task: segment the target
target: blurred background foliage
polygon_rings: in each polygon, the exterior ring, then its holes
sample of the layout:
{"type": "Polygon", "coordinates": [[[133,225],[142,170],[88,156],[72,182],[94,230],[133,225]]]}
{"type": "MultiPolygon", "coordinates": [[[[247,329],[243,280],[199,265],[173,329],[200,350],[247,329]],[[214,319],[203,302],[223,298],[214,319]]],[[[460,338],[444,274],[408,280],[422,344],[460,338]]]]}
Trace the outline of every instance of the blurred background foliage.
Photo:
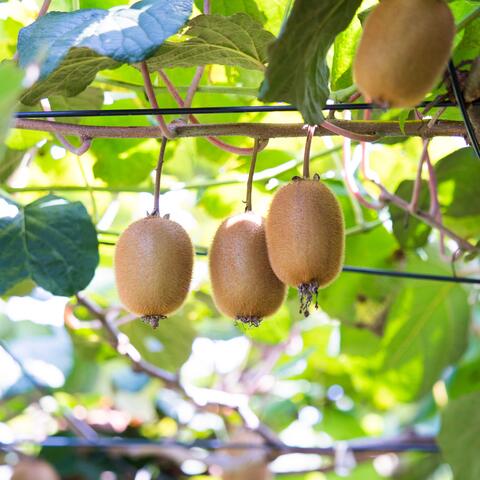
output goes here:
{"type": "MultiPolygon", "coordinates": [[[[197,255],[191,292],[185,305],[155,331],[122,311],[114,285],[112,266],[115,240],[128,224],[151,211],[154,169],[160,148],[157,139],[97,139],[81,158],[67,151],[52,134],[9,128],[8,112],[41,108],[37,99],[48,96],[52,110],[148,108],[141,75],[135,65],[119,64],[110,59],[91,60],[99,70],[85,86],[85,71],[73,70],[60,80],[56,71],[29,88],[25,73],[9,61],[15,55],[19,30],[35,20],[41,2],[12,0],[0,4],[1,108],[2,159],[0,165],[0,294],[0,365],[0,442],[66,433],[65,411],[93,426],[100,434],[130,438],[226,439],[239,420],[235,415],[198,412],[183,398],[143,372],[135,372],[128,360],[116,353],[92,313],[70,298],[78,291],[116,314],[117,323],[146,361],[171,372],[179,372],[183,384],[247,394],[257,416],[287,444],[309,446],[362,437],[395,436],[405,432],[439,436],[444,455],[424,454],[385,455],[359,463],[347,476],[358,480],[382,478],[448,480],[456,469],[458,480],[478,479],[478,410],[480,386],[480,312],[477,287],[343,273],[334,284],[320,292],[320,310],[304,320],[298,313],[296,291],[290,291],[282,310],[256,328],[245,328],[220,315],[211,298],[207,256],[197,255]],[[66,260],[64,268],[50,268],[45,259],[53,248],[66,260]],[[81,93],[67,97],[65,87],[81,93]],[[473,465],[469,471],[458,470],[464,463],[473,465]]],[[[347,226],[346,265],[452,275],[452,264],[439,253],[439,233],[393,206],[377,212],[360,207],[345,188],[341,173],[342,138],[324,136],[313,141],[311,167],[336,193],[344,211],[347,226]]],[[[201,137],[169,141],[162,185],[161,209],[186,228],[199,252],[206,251],[222,218],[243,211],[249,158],[220,151],[201,137]]],[[[445,225],[474,244],[480,239],[480,163],[462,138],[434,138],[429,149],[439,181],[439,200],[445,225]]],[[[59,449],[41,449],[31,446],[24,453],[42,455],[67,479],[181,478],[198,474],[193,465],[180,467],[170,460],[59,449]]],[[[192,105],[196,106],[255,105],[264,72],[240,67],[232,58],[223,65],[208,65],[192,105]]],[[[300,172],[305,139],[273,139],[257,159],[257,180],[254,184],[254,210],[265,215],[273,192],[300,172]]],[[[400,138],[370,145],[371,166],[387,189],[409,199],[422,147],[421,138],[400,138]]],[[[287,0],[212,0],[212,13],[228,18],[238,13],[247,14],[266,40],[278,35],[291,1],[287,0]]],[[[352,90],[351,64],[361,29],[362,13],[375,3],[365,0],[347,30],[338,36],[328,54],[332,91],[352,90]]],[[[454,55],[457,64],[480,54],[480,20],[475,19],[457,34],[454,55]]],[[[256,122],[293,123],[303,121],[299,113],[201,115],[201,122],[256,122]]],[[[53,0],[50,9],[68,12],[81,8],[108,8],[125,4],[124,0],[53,0]]],[[[68,119],[90,125],[132,126],[156,124],[151,116],[68,119]]],[[[317,469],[323,466],[317,457],[291,457],[275,460],[272,471],[317,469]]],[[[183,96],[195,72],[195,63],[165,70],[183,96]]],[[[457,0],[450,3],[458,24],[478,9],[478,1],[457,0]]],[[[158,74],[151,73],[160,107],[177,107],[158,74]]],[[[478,259],[456,261],[455,270],[458,275],[480,275],[478,259]]],[[[286,479],[329,480],[339,478],[334,472],[281,475],[286,479]]],[[[372,119],[402,120],[412,113],[374,111],[372,119]]],[[[0,478],[8,478],[13,457],[1,454],[0,478]]],[[[235,136],[227,140],[238,146],[249,147],[252,140],[235,136]]],[[[441,118],[460,121],[460,113],[452,107],[441,118]]],[[[428,210],[428,189],[425,181],[420,206],[428,210]]],[[[361,146],[352,145],[353,161],[358,162],[361,146]]],[[[195,0],[193,16],[200,14],[203,3],[195,0]]],[[[447,254],[452,256],[457,246],[447,241],[447,254]]],[[[445,90],[441,85],[430,98],[445,90]]],[[[183,41],[178,34],[170,42],[183,41]]],[[[72,64],[80,69],[76,56],[72,64]]]]}

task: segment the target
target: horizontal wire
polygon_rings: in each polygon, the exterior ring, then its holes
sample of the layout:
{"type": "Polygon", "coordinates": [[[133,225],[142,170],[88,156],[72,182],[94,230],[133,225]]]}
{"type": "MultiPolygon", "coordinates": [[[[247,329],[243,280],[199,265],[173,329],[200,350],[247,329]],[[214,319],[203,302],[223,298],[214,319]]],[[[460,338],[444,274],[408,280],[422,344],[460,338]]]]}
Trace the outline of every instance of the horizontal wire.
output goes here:
{"type": "Polygon", "coordinates": [[[355,273],[381,276],[403,278],[444,282],[474,284],[480,284],[480,279],[474,278],[428,274],[409,272],[403,272],[391,270],[378,269],[365,267],[354,267],[345,265],[342,270],[347,273],[355,273]]]}
{"type": "MultiPolygon", "coordinates": [[[[379,269],[366,267],[360,267],[344,265],[342,269],[343,273],[352,273],[399,278],[444,282],[470,284],[480,284],[480,278],[474,278],[455,276],[449,276],[432,274],[428,274],[412,272],[404,272],[392,270],[379,269]]],[[[100,240],[98,244],[110,246],[115,246],[117,242],[100,240]]],[[[198,256],[207,256],[208,252],[205,250],[199,250],[194,253],[198,256]]]]}
{"type": "MultiPolygon", "coordinates": [[[[163,108],[153,109],[149,108],[137,109],[116,109],[94,110],[71,110],[20,112],[15,113],[15,118],[47,118],[54,117],[58,118],[79,117],[100,117],[123,116],[167,115],[200,114],[253,113],[284,112],[295,112],[299,110],[294,106],[282,104],[283,105],[241,106],[213,107],[195,107],[163,108]]],[[[371,103],[334,103],[325,105],[323,109],[331,111],[383,109],[385,108],[371,103]]],[[[434,108],[452,107],[456,107],[458,103],[449,101],[436,103],[434,108]]],[[[419,108],[429,105],[431,102],[425,101],[418,105],[419,108]]],[[[480,105],[480,101],[475,101],[475,105],[480,105]]]]}
{"type": "MultiPolygon", "coordinates": [[[[307,447],[284,445],[241,443],[227,443],[217,440],[198,440],[191,442],[182,442],[169,440],[157,441],[139,438],[98,438],[91,440],[75,437],[53,436],[39,442],[34,440],[25,440],[9,443],[0,443],[0,449],[7,450],[18,448],[19,446],[32,444],[45,448],[91,448],[105,450],[122,448],[131,449],[148,446],[156,446],[160,448],[184,448],[188,449],[197,448],[208,450],[267,450],[276,452],[327,455],[334,455],[337,447],[307,447]]],[[[428,452],[438,452],[438,446],[431,437],[423,440],[399,442],[387,440],[383,441],[379,440],[359,443],[354,441],[348,444],[348,450],[359,453],[380,452],[405,452],[409,451],[428,452]]]]}

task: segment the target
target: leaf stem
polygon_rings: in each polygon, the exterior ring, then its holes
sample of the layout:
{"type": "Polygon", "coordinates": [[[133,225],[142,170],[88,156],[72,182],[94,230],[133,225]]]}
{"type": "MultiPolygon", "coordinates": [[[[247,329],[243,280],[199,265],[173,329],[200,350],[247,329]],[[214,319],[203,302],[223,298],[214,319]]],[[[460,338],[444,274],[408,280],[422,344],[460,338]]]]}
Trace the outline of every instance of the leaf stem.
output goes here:
{"type": "MultiPolygon", "coordinates": [[[[145,88],[145,92],[152,108],[159,108],[159,107],[153,87],[148,69],[146,62],[141,62],[140,68],[144,82],[145,88]]],[[[162,115],[155,115],[156,118],[159,124],[160,130],[162,134],[162,137],[173,138],[174,136],[169,128],[166,123],[162,115]]]]}
{"type": "MultiPolygon", "coordinates": [[[[213,136],[206,136],[207,141],[221,149],[227,152],[239,155],[251,155],[253,151],[252,148],[237,147],[227,143],[213,136]]],[[[185,107],[185,103],[181,97],[178,91],[169,78],[165,72],[159,69],[159,73],[165,84],[168,90],[180,108],[181,107],[185,107]]],[[[194,124],[200,124],[196,116],[189,114],[188,119],[194,124]]],[[[265,141],[264,143],[259,146],[260,150],[263,150],[269,141],[265,141]]]]}
{"type": "Polygon", "coordinates": [[[423,142],[423,147],[417,170],[416,178],[415,178],[410,205],[410,211],[412,212],[418,209],[419,200],[421,191],[422,183],[422,174],[423,166],[428,155],[429,140],[425,139],[423,142]]]}
{"type": "Polygon", "coordinates": [[[255,169],[256,161],[260,142],[259,138],[255,139],[249,171],[247,183],[247,188],[245,212],[252,211],[252,188],[255,169]]]}
{"type": "Polygon", "coordinates": [[[51,0],[44,0],[40,9],[38,13],[37,18],[39,18],[46,14],[47,13],[51,3],[51,0]]]}

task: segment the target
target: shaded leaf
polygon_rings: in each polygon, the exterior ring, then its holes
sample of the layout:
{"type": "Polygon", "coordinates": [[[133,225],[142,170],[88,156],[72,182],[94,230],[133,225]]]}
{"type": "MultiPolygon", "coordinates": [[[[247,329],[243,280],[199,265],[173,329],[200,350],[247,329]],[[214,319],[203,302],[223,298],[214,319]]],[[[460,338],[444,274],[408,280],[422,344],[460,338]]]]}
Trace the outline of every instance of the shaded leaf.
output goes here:
{"type": "MultiPolygon", "coordinates": [[[[424,246],[427,242],[432,229],[429,226],[393,204],[389,204],[389,209],[390,214],[393,224],[393,232],[401,247],[408,249],[414,249],[424,246]]],[[[414,185],[414,181],[410,180],[404,180],[399,185],[395,192],[396,195],[409,202],[412,196],[414,185]]],[[[428,184],[426,181],[422,181],[418,204],[418,208],[423,211],[428,211],[430,203],[428,184]]]]}
{"type": "Polygon", "coordinates": [[[272,46],[269,53],[269,64],[260,94],[261,99],[265,101],[284,101],[295,105],[301,112],[306,122],[313,124],[319,123],[324,119],[321,111],[329,95],[328,83],[329,73],[326,61],[327,52],[338,33],[342,32],[349,24],[362,0],[326,0],[319,2],[312,2],[308,0],[296,0],[286,25],[279,38],[272,46]]]}
{"type": "Polygon", "coordinates": [[[67,97],[71,97],[76,95],[83,91],[95,78],[96,74],[100,71],[106,69],[114,69],[119,67],[120,63],[108,57],[100,55],[87,48],[72,48],[62,60],[55,70],[46,78],[37,82],[31,87],[24,91],[21,97],[21,102],[26,105],[34,105],[42,98],[49,97],[53,95],[61,95],[67,97]]]}
{"type": "Polygon", "coordinates": [[[10,204],[11,216],[0,217],[0,269],[2,273],[0,280],[0,293],[4,292],[22,280],[32,278],[38,285],[56,295],[70,296],[85,288],[92,278],[99,260],[97,238],[95,228],[84,206],[79,202],[70,203],[59,197],[48,195],[24,207],[5,199],[10,204]]]}
{"type": "MultiPolygon", "coordinates": [[[[459,359],[466,347],[470,315],[466,291],[458,284],[416,280],[408,280],[403,286],[392,305],[388,316],[386,332],[382,343],[383,355],[382,367],[384,371],[392,370],[408,372],[410,388],[417,396],[426,393],[439,378],[444,369],[459,359]]],[[[446,274],[444,267],[434,267],[433,262],[425,263],[414,257],[410,257],[408,265],[410,271],[446,274]]]]}
{"type": "Polygon", "coordinates": [[[480,163],[472,147],[467,147],[458,150],[440,160],[435,166],[438,181],[439,197],[442,208],[442,213],[451,217],[459,217],[475,215],[480,215],[480,184],[477,179],[480,178],[480,163]]]}
{"type": "Polygon", "coordinates": [[[438,442],[444,458],[451,465],[455,478],[463,480],[477,480],[480,476],[480,458],[478,454],[478,440],[480,436],[480,410],[478,407],[480,404],[480,392],[476,392],[469,395],[463,396],[455,400],[449,402],[442,414],[442,425],[440,433],[438,437],[438,442]]]}
{"type": "Polygon", "coordinates": [[[149,68],[153,70],[169,67],[187,67],[200,65],[217,64],[235,66],[250,69],[264,70],[267,59],[267,46],[276,39],[271,33],[263,29],[261,25],[246,14],[238,13],[228,17],[217,15],[201,15],[196,17],[189,22],[189,28],[186,33],[190,37],[187,41],[181,42],[164,44],[148,62],[149,68]]]}

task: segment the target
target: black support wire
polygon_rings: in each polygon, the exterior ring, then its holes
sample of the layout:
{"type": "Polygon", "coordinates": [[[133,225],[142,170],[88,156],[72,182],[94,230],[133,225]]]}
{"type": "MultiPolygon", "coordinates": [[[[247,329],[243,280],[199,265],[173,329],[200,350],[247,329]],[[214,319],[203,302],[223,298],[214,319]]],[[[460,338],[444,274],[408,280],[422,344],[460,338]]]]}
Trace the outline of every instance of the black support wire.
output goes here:
{"type": "MultiPolygon", "coordinates": [[[[168,449],[179,448],[187,449],[198,448],[210,451],[225,450],[262,450],[273,451],[283,454],[297,453],[302,454],[335,455],[336,450],[335,446],[327,447],[305,447],[285,445],[254,444],[248,443],[228,443],[217,440],[196,440],[192,442],[180,442],[168,439],[155,441],[147,439],[138,438],[100,437],[93,440],[88,440],[76,437],[52,436],[40,442],[24,440],[10,443],[0,443],[0,450],[12,450],[24,445],[34,444],[43,448],[79,448],[107,450],[123,448],[128,449],[133,449],[145,446],[155,446],[168,449]]],[[[439,451],[438,447],[433,438],[417,439],[419,440],[405,441],[393,441],[388,439],[364,440],[347,442],[349,450],[354,453],[382,453],[395,452],[399,453],[412,451],[419,452],[429,452],[434,453],[439,451]]]]}
{"type": "MultiPolygon", "coordinates": [[[[344,265],[341,272],[347,273],[351,273],[389,277],[431,281],[464,284],[476,284],[480,285],[480,278],[475,278],[456,276],[451,276],[411,272],[406,272],[391,270],[366,267],[360,267],[344,265]]],[[[207,256],[209,252],[205,249],[199,249],[194,253],[198,256],[207,256]]],[[[98,242],[102,245],[113,246],[117,244],[112,241],[104,241],[102,240],[98,242]]]]}
{"type": "MultiPolygon", "coordinates": [[[[116,109],[94,110],[43,111],[25,112],[16,112],[15,117],[21,119],[45,118],[100,117],[127,116],[166,115],[201,114],[255,113],[282,112],[295,112],[299,110],[294,106],[283,104],[277,105],[247,106],[211,107],[199,107],[163,108],[153,109],[149,108],[139,109],[116,109]]],[[[372,103],[333,103],[324,106],[324,110],[332,111],[385,109],[372,103]]],[[[449,101],[435,103],[435,108],[450,107],[456,107],[457,103],[449,101]]],[[[425,107],[431,103],[426,101],[418,105],[419,109],[425,107]]],[[[480,101],[473,103],[480,106],[480,101]]]]}
{"type": "Polygon", "coordinates": [[[354,267],[345,265],[343,268],[343,272],[363,274],[381,276],[412,279],[423,280],[427,280],[441,282],[472,284],[480,284],[480,279],[475,278],[427,274],[411,272],[405,272],[372,268],[364,267],[354,267]]]}
{"type": "Polygon", "coordinates": [[[448,67],[449,72],[452,86],[455,97],[462,114],[470,142],[476,153],[478,158],[480,159],[480,146],[475,130],[474,126],[471,121],[461,87],[458,78],[457,73],[453,61],[450,60],[448,67]]]}

